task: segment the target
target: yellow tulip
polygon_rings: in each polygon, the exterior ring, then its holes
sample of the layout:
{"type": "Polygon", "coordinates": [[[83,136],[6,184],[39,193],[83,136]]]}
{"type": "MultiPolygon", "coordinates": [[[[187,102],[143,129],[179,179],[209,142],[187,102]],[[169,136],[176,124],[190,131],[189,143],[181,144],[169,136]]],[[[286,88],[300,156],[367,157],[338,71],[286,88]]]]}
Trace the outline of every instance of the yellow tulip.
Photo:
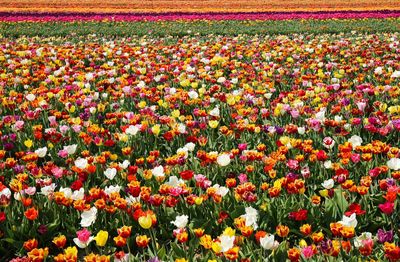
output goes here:
{"type": "Polygon", "coordinates": [[[218,126],[219,122],[215,120],[211,120],[210,122],[209,120],[209,126],[212,128],[216,128],[218,126]]]}
{"type": "Polygon", "coordinates": [[[108,239],[108,232],[103,230],[100,230],[97,234],[95,238],[93,239],[96,241],[96,245],[101,247],[105,246],[106,243],[108,239]]]}
{"type": "Polygon", "coordinates": [[[65,256],[70,257],[76,257],[78,253],[78,251],[76,247],[74,246],[72,247],[66,247],[68,248],[64,249],[64,252],[65,256]]]}
{"type": "Polygon", "coordinates": [[[147,215],[148,216],[141,216],[138,220],[139,223],[141,227],[145,229],[149,229],[152,225],[152,221],[151,216],[147,215]]]}
{"type": "Polygon", "coordinates": [[[24,144],[27,148],[31,148],[33,145],[33,141],[30,139],[29,139],[25,141],[24,144]]]}
{"type": "Polygon", "coordinates": [[[319,193],[321,196],[326,197],[328,196],[328,190],[326,189],[322,190],[320,190],[319,193]]]}
{"type": "Polygon", "coordinates": [[[300,239],[299,246],[302,248],[307,247],[307,243],[303,238],[301,241],[300,239]]]}
{"type": "Polygon", "coordinates": [[[203,201],[203,198],[201,197],[197,197],[195,200],[195,204],[197,205],[201,205],[203,201]]]}
{"type": "Polygon", "coordinates": [[[212,249],[216,254],[217,252],[217,254],[221,252],[222,248],[219,242],[213,242],[212,245],[212,249]]]}
{"type": "Polygon", "coordinates": [[[147,105],[146,101],[140,101],[138,105],[139,108],[143,108],[147,105]]]}
{"type": "Polygon", "coordinates": [[[151,130],[152,130],[152,133],[157,136],[160,132],[160,125],[158,124],[156,125],[154,125],[151,130]]]}
{"type": "Polygon", "coordinates": [[[172,111],[171,116],[175,118],[178,118],[180,115],[180,111],[176,109],[177,110],[172,111]]]}
{"type": "Polygon", "coordinates": [[[237,230],[232,229],[231,227],[227,227],[223,232],[223,235],[230,236],[234,236],[236,231],[237,230]]]}

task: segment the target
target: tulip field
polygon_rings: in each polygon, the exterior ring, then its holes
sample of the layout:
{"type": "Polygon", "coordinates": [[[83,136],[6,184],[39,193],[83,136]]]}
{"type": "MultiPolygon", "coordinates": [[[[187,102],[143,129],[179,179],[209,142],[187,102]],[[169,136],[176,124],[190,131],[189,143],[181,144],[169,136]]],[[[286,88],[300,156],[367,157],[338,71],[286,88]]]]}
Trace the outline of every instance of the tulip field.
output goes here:
{"type": "Polygon", "coordinates": [[[346,261],[400,261],[400,12],[395,1],[388,1],[377,9],[377,1],[332,1],[319,9],[312,1],[303,1],[299,12],[285,12],[294,8],[273,0],[273,12],[261,9],[254,13],[229,12],[170,13],[141,10],[133,14],[129,1],[121,0],[102,4],[107,13],[89,12],[96,1],[40,1],[29,7],[29,1],[18,0],[13,3],[0,1],[0,261],[24,262],[61,261],[171,262],[346,261]],[[346,11],[331,10],[329,6],[339,2],[346,11]],[[67,11],[62,14],[51,9],[63,4],[67,11]],[[363,2],[357,10],[355,2],[363,2]]]}

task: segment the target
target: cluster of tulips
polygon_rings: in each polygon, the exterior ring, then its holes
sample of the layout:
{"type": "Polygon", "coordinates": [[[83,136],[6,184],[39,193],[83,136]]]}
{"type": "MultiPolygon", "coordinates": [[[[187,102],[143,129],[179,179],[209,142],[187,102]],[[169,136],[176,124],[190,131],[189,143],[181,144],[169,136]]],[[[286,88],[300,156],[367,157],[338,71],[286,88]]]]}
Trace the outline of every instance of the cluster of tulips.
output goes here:
{"type": "Polygon", "coordinates": [[[215,20],[278,20],[309,19],[372,19],[396,18],[400,17],[400,10],[368,10],[364,11],[325,11],[291,12],[241,12],[217,13],[213,12],[195,13],[179,13],[173,12],[151,13],[121,13],[111,12],[107,13],[99,12],[91,12],[87,13],[77,12],[65,12],[61,13],[55,12],[26,13],[14,12],[6,12],[0,13],[0,21],[16,22],[23,21],[49,22],[53,21],[60,22],[87,21],[170,21],[183,20],[187,21],[200,20],[206,20],[210,21],[215,20]]]}
{"type": "Polygon", "coordinates": [[[186,36],[179,39],[168,37],[151,37],[111,38],[90,35],[86,38],[37,37],[1,38],[0,46],[0,260],[26,261],[285,261],[374,259],[395,261],[400,260],[399,226],[400,132],[400,33],[359,34],[354,32],[347,34],[312,34],[198,37],[186,36]]]}

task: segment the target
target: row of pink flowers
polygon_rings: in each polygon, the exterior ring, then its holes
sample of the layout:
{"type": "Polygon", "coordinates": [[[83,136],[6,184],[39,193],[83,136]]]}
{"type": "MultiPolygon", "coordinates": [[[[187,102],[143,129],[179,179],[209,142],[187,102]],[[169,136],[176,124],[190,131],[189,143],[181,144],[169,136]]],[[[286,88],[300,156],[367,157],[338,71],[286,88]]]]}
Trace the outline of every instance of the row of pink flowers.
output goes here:
{"type": "Polygon", "coordinates": [[[167,20],[199,20],[203,19],[210,20],[279,20],[302,19],[351,19],[374,18],[389,18],[400,17],[400,11],[383,10],[385,11],[331,11],[309,12],[286,12],[232,13],[145,13],[147,14],[139,13],[58,13],[16,13],[4,12],[0,13],[0,21],[7,21],[11,22],[22,21],[64,21],[91,20],[89,21],[96,20],[131,21],[137,21],[146,20],[150,21],[167,20]]]}

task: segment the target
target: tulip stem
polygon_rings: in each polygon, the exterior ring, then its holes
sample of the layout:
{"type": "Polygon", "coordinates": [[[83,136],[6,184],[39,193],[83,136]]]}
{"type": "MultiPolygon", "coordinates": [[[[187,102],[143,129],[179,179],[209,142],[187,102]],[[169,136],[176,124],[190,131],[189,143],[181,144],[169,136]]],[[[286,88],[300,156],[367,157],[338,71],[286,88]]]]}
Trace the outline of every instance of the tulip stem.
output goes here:
{"type": "MultiPolygon", "coordinates": [[[[125,222],[124,215],[123,213],[121,217],[124,227],[126,225],[125,222]]],[[[127,245],[127,246],[129,254],[131,254],[131,249],[130,248],[129,241],[127,245]]]]}

